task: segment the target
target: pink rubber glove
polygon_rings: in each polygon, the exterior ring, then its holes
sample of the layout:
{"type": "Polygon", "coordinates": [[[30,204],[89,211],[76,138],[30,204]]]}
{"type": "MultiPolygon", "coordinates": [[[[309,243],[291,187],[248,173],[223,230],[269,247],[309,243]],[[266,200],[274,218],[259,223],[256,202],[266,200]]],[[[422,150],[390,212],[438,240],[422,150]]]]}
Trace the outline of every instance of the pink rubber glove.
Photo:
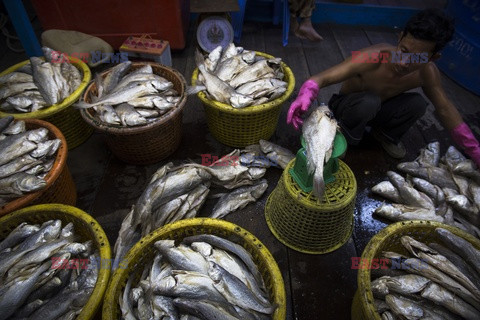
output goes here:
{"type": "Polygon", "coordinates": [[[319,90],[319,86],[315,81],[311,80],[306,80],[301,87],[298,95],[294,102],[290,106],[287,116],[287,124],[292,124],[297,131],[299,127],[304,121],[299,117],[307,111],[313,100],[317,97],[319,90]]]}
{"type": "Polygon", "coordinates": [[[450,131],[451,135],[455,143],[462,147],[467,155],[474,161],[478,168],[480,168],[480,147],[479,143],[471,131],[467,124],[463,122],[455,128],[450,131]]]}

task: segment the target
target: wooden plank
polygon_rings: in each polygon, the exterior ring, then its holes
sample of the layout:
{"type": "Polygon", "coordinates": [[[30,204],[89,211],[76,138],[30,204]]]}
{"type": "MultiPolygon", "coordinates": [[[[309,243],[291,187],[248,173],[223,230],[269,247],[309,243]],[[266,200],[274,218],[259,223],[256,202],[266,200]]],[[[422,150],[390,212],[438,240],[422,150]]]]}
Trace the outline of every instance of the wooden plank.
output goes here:
{"type": "Polygon", "coordinates": [[[350,308],[357,285],[356,270],[351,270],[351,258],[358,256],[355,250],[355,246],[352,237],[345,245],[333,252],[321,255],[308,255],[289,249],[289,257],[291,273],[292,292],[294,292],[294,301],[295,319],[317,319],[346,320],[351,319],[351,313],[350,308]]]}
{"type": "Polygon", "coordinates": [[[68,166],[77,189],[77,202],[75,206],[89,213],[92,211],[93,204],[98,192],[98,187],[105,174],[105,170],[109,165],[111,154],[104,142],[104,135],[95,132],[88,140],[81,145],[69,151],[67,162],[68,166]]]}

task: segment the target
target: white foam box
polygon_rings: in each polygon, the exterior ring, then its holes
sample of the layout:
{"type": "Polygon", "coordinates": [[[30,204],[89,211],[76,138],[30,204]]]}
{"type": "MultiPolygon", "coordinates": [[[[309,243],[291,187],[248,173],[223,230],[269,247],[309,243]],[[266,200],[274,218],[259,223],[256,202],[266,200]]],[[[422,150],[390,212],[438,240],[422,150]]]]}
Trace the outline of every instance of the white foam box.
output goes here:
{"type": "Polygon", "coordinates": [[[150,60],[168,66],[172,67],[172,62],[169,42],[165,40],[153,39],[145,36],[137,37],[129,36],[120,47],[118,51],[128,53],[129,58],[136,58],[144,60],[150,60]]]}

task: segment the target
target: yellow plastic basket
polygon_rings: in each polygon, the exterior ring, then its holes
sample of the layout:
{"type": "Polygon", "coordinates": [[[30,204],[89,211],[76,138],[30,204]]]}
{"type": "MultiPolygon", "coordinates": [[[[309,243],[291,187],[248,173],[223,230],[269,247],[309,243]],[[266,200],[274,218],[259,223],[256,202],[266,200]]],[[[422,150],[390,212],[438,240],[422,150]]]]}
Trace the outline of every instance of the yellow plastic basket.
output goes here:
{"type": "MultiPolygon", "coordinates": [[[[45,204],[41,205],[32,206],[15,211],[0,218],[0,240],[2,240],[16,227],[22,222],[26,222],[30,224],[39,224],[52,219],[58,219],[62,221],[62,226],[70,222],[74,224],[75,233],[80,236],[81,243],[92,239],[95,248],[99,251],[102,261],[110,261],[111,255],[110,244],[102,228],[95,219],[80,209],[71,206],[59,204],[45,204]]],[[[93,319],[102,301],[109,280],[110,272],[110,268],[102,268],[99,273],[96,285],[92,294],[81,312],[75,320],[84,320],[93,319]]]]}
{"type": "MultiPolygon", "coordinates": [[[[287,100],[294,90],[295,84],[295,79],[291,70],[285,63],[281,62],[281,67],[285,76],[283,80],[288,83],[286,92],[278,98],[265,104],[238,109],[234,108],[230,105],[216,101],[208,99],[203,91],[197,94],[203,104],[206,115],[208,128],[214,137],[223,144],[234,147],[243,147],[253,144],[257,144],[260,139],[268,140],[274,133],[277,125],[282,105],[287,100]]],[[[198,75],[198,67],[193,71],[192,80],[192,84],[195,85],[198,75]]],[[[259,52],[255,52],[260,56],[270,59],[274,58],[273,56],[259,52]]]]}
{"type": "MultiPolygon", "coordinates": [[[[0,111],[0,117],[13,116],[17,119],[41,119],[49,122],[55,125],[64,135],[68,145],[68,149],[72,149],[81,144],[88,139],[93,132],[93,128],[83,121],[79,110],[72,107],[72,104],[77,101],[91,79],[91,73],[89,67],[79,59],[74,57],[69,57],[70,61],[83,75],[82,81],[78,88],[68,97],[58,104],[36,111],[28,113],[5,113],[0,111]]],[[[25,60],[3,71],[0,76],[8,74],[29,63],[29,60],[25,60]]]]}
{"type": "Polygon", "coordinates": [[[354,174],[345,163],[339,160],[339,170],[333,174],[335,181],[326,185],[324,200],[319,203],[317,198],[311,193],[304,192],[288,172],[295,164],[294,158],[285,169],[276,187],[268,198],[265,208],[265,218],[270,229],[277,239],[290,248],[304,253],[315,254],[324,254],[340,248],[350,237],[353,230],[353,224],[355,201],[357,186],[354,174]]]}
{"type": "Polygon", "coordinates": [[[128,266],[124,269],[119,268],[115,271],[112,277],[105,296],[103,307],[102,319],[107,320],[116,320],[121,318],[121,313],[118,303],[118,299],[122,292],[130,275],[139,278],[147,261],[152,261],[156,253],[154,243],[159,240],[168,239],[181,240],[188,236],[200,234],[212,234],[225,238],[243,246],[252,256],[262,275],[271,299],[278,306],[273,315],[273,320],[284,320],[286,317],[286,297],[283,279],[277,264],[270,252],[254,235],[234,224],[223,220],[208,218],[194,218],[174,222],[154,231],[140,240],[134,247],[130,249],[121,264],[128,266]]]}
{"type": "MultiPolygon", "coordinates": [[[[480,250],[480,241],[467,233],[457,228],[448,225],[430,221],[419,221],[410,221],[398,222],[390,225],[383,229],[372,238],[364,249],[361,258],[370,260],[376,258],[380,258],[382,251],[393,251],[401,254],[408,255],[407,251],[400,242],[401,237],[407,235],[419,241],[427,244],[431,242],[437,242],[441,243],[439,238],[435,232],[435,228],[443,228],[448,230],[454,234],[470,242],[475,248],[480,250]]],[[[373,295],[371,289],[371,284],[370,269],[359,269],[357,277],[358,283],[358,287],[353,300],[351,312],[351,318],[355,320],[382,320],[375,308],[373,295]]]]}

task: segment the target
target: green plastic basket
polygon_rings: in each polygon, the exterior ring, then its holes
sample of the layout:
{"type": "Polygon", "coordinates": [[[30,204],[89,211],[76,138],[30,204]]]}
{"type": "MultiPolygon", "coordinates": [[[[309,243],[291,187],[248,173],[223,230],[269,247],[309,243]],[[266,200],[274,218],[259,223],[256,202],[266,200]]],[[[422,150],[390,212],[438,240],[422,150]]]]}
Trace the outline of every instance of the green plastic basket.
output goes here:
{"type": "MultiPolygon", "coordinates": [[[[303,191],[310,192],[313,188],[313,173],[309,173],[308,170],[306,156],[305,141],[302,135],[301,142],[303,147],[297,152],[295,164],[293,168],[289,170],[290,174],[303,191]]],[[[326,185],[335,181],[335,174],[339,169],[338,157],[345,153],[347,147],[347,143],[345,138],[341,132],[337,131],[335,138],[334,138],[332,154],[329,160],[324,167],[324,180],[326,185]]]]}

